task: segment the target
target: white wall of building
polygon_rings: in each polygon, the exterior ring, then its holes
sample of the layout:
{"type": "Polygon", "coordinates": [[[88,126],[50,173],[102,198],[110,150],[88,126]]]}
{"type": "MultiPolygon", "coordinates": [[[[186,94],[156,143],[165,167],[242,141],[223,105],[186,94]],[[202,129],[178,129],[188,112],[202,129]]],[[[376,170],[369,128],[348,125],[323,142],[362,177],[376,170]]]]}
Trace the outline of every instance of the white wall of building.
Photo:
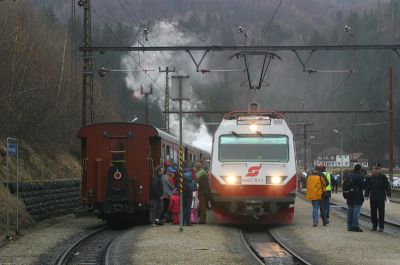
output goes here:
{"type": "Polygon", "coordinates": [[[350,162],[350,158],[349,154],[344,154],[342,155],[327,155],[323,157],[318,157],[318,159],[314,161],[314,165],[324,165],[328,167],[351,167],[350,162]]]}
{"type": "Polygon", "coordinates": [[[349,167],[350,165],[350,156],[345,154],[341,155],[335,155],[335,160],[337,168],[338,167],[349,167]]]}

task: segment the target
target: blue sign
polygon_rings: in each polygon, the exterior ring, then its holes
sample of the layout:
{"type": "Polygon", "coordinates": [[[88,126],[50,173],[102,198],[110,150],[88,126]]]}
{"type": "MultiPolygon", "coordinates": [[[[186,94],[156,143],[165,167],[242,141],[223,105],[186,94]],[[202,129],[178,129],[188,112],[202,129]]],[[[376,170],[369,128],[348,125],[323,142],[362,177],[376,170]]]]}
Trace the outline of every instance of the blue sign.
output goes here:
{"type": "Polygon", "coordinates": [[[16,156],[17,152],[17,146],[16,144],[8,143],[7,149],[9,157],[10,156],[16,156]]]}

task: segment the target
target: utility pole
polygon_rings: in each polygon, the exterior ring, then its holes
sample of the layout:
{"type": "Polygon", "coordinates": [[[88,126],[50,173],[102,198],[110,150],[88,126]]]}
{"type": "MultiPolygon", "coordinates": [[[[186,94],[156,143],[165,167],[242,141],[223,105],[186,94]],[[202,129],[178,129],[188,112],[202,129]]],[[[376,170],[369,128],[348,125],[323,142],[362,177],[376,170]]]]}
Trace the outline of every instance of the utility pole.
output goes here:
{"type": "Polygon", "coordinates": [[[149,124],[149,107],[148,96],[152,94],[153,88],[151,84],[150,85],[150,91],[148,92],[144,92],[143,90],[143,86],[141,89],[141,94],[145,96],[145,124],[149,124]]]}
{"type": "Polygon", "coordinates": [[[159,68],[159,72],[161,73],[165,72],[166,74],[166,82],[165,99],[165,131],[169,133],[169,78],[168,74],[171,72],[175,72],[175,66],[173,69],[169,69],[168,65],[165,69],[166,70],[161,70],[160,66],[159,68]]]}
{"type": "Polygon", "coordinates": [[[90,0],[79,0],[78,5],[84,9],[84,48],[82,52],[83,65],[82,78],[83,76],[82,89],[82,126],[86,126],[87,122],[86,116],[88,111],[87,102],[88,98],[87,93],[88,88],[89,90],[89,102],[90,124],[94,123],[94,113],[93,90],[93,68],[92,48],[91,19],[91,9],[90,0]]]}
{"type": "Polygon", "coordinates": [[[399,25],[400,22],[400,18],[398,14],[398,5],[397,0],[392,0],[392,6],[391,8],[392,12],[391,17],[392,15],[392,43],[398,43],[399,39],[399,35],[397,30],[396,30],[399,25]]]}
{"type": "Polygon", "coordinates": [[[303,140],[304,138],[304,163],[303,168],[304,166],[304,170],[305,172],[308,168],[307,163],[308,165],[307,156],[308,156],[307,151],[308,147],[307,136],[307,126],[311,126],[314,124],[312,123],[303,123],[304,136],[303,140]]]}
{"type": "Polygon", "coordinates": [[[389,115],[389,175],[391,183],[393,182],[393,156],[394,158],[393,152],[394,138],[393,140],[394,131],[394,127],[393,106],[393,81],[392,75],[393,77],[392,71],[392,67],[390,67],[389,70],[389,88],[388,93],[389,107],[388,111],[389,115]]]}
{"type": "Polygon", "coordinates": [[[183,198],[183,150],[182,129],[182,101],[185,100],[183,90],[182,79],[185,78],[189,78],[189,75],[178,75],[176,76],[172,76],[172,78],[177,78],[179,81],[178,85],[179,87],[178,98],[172,99],[174,100],[178,100],[179,102],[179,125],[180,137],[179,135],[180,142],[180,146],[179,165],[179,176],[180,176],[179,180],[180,202],[180,226],[179,231],[183,232],[183,198]]]}

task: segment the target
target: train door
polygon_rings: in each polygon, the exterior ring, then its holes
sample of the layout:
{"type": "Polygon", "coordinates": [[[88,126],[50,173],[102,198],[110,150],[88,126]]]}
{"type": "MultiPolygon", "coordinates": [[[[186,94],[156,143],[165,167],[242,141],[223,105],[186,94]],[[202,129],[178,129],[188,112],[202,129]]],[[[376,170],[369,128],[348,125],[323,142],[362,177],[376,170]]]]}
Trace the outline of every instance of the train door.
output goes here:
{"type": "Polygon", "coordinates": [[[184,157],[183,161],[188,161],[188,148],[186,147],[184,147],[184,157]]]}
{"type": "MultiPolygon", "coordinates": [[[[93,203],[94,197],[89,195],[87,181],[88,183],[87,163],[88,158],[87,157],[87,138],[81,138],[81,178],[80,195],[81,203],[86,204],[84,203],[89,203],[90,198],[93,203]]],[[[90,193],[93,194],[93,191],[90,193]]]]}
{"type": "Polygon", "coordinates": [[[148,156],[149,166],[151,170],[150,172],[153,174],[154,172],[155,167],[156,167],[163,164],[163,162],[161,158],[161,138],[157,137],[155,137],[150,139],[149,154],[148,156]]]}
{"type": "MultiPolygon", "coordinates": [[[[107,176],[107,184],[109,188],[108,191],[107,197],[109,201],[128,201],[128,189],[129,177],[126,168],[126,152],[127,142],[128,138],[120,138],[122,137],[115,138],[111,137],[109,141],[110,145],[109,148],[110,156],[110,160],[109,170],[107,176]]],[[[100,163],[103,161],[95,161],[100,163]]]]}

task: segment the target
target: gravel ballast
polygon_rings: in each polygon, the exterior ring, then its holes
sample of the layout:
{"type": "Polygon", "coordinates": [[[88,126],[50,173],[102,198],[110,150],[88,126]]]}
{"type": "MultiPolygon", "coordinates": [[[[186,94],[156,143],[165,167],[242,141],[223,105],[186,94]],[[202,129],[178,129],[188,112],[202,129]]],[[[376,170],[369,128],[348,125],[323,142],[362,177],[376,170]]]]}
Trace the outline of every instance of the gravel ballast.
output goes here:
{"type": "MultiPolygon", "coordinates": [[[[369,231],[369,227],[361,227],[365,231],[361,233],[347,231],[346,220],[331,214],[330,219],[330,223],[326,226],[322,226],[322,222],[320,218],[318,227],[312,227],[312,207],[310,202],[303,199],[303,196],[299,195],[296,200],[295,207],[295,217],[293,223],[288,226],[283,226],[274,228],[274,232],[292,249],[300,254],[309,261],[314,264],[334,265],[338,264],[371,265],[381,264],[390,265],[398,265],[400,260],[400,253],[398,249],[400,237],[386,233],[374,232],[369,231]]],[[[390,204],[390,211],[399,211],[400,205],[390,204]]],[[[340,200],[339,194],[334,194],[334,200],[340,200]]],[[[369,203],[364,203],[364,208],[369,208],[369,203]]],[[[391,218],[395,218],[395,214],[390,214],[391,218]]]]}
{"type": "Polygon", "coordinates": [[[16,264],[20,265],[43,264],[53,264],[51,259],[52,255],[56,255],[57,248],[65,248],[70,243],[69,240],[97,227],[102,224],[102,221],[94,217],[89,217],[75,218],[73,214],[44,221],[39,223],[34,227],[22,232],[23,236],[21,236],[16,240],[11,242],[0,248],[0,264],[16,264]],[[45,257],[50,257],[47,261],[45,257]]]}
{"type": "Polygon", "coordinates": [[[223,265],[246,265],[257,264],[242,242],[241,236],[237,228],[214,225],[195,225],[188,227],[184,227],[184,232],[179,232],[176,225],[167,224],[163,226],[154,227],[144,226],[135,228],[126,233],[114,243],[111,252],[110,264],[136,264],[144,265],[163,264],[167,265],[172,264],[177,265],[181,264],[202,265],[208,264],[223,265]]]}

